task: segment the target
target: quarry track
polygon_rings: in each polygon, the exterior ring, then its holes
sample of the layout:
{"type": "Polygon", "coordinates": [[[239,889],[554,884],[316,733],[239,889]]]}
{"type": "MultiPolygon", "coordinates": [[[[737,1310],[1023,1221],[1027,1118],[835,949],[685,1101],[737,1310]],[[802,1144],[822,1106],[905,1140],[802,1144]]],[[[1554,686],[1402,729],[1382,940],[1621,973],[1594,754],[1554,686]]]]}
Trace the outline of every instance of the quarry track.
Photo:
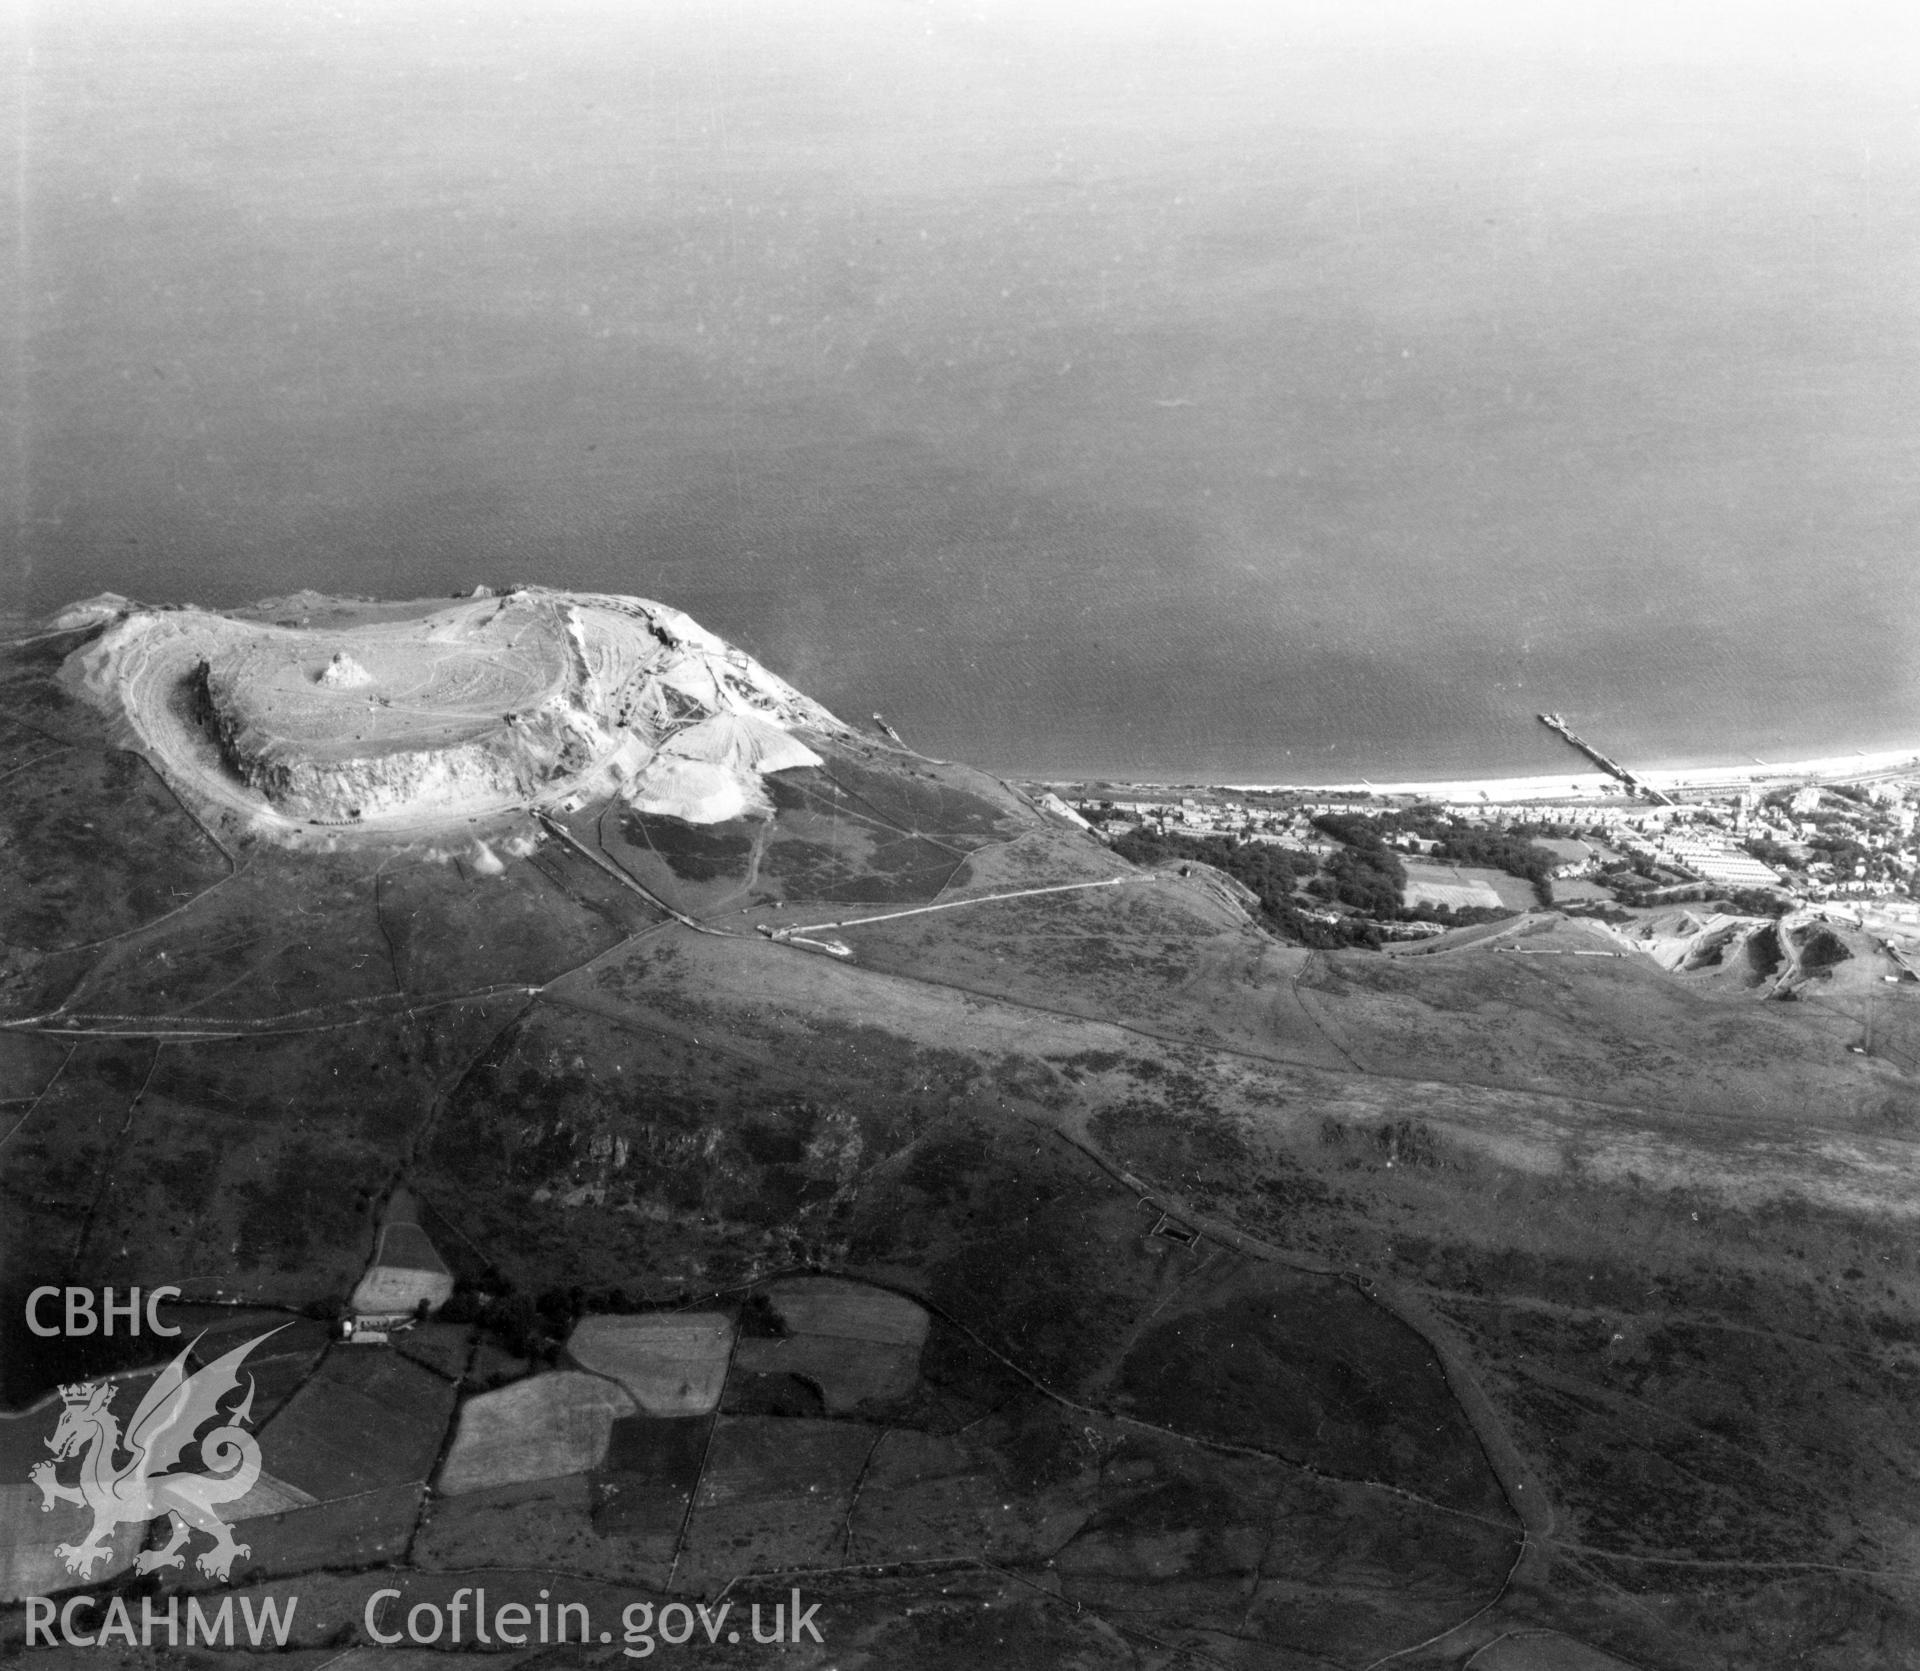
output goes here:
{"type": "Polygon", "coordinates": [[[775,932],[782,935],[806,933],[835,928],[847,928],[974,905],[1123,885],[1130,881],[1151,882],[1157,879],[1152,872],[1141,876],[1117,876],[1088,882],[1061,884],[958,898],[869,916],[806,924],[784,925],[775,932]]]}

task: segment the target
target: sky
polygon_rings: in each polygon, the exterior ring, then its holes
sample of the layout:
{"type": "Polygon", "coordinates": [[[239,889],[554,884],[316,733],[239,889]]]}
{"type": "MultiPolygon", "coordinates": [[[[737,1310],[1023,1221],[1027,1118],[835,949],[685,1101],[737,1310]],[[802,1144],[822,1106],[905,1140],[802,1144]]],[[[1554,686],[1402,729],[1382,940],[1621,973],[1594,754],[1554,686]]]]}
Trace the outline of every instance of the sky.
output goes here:
{"type": "Polygon", "coordinates": [[[1836,724],[1861,745],[1920,734],[1912,548],[1920,216],[1916,26],[1892,6],[1261,4],[287,4],[15,1],[6,11],[11,311],[0,412],[3,601],[32,614],[98,590],[220,606],[296,587],[406,596],[520,579],[634,592],[673,601],[836,708],[883,708],[918,741],[1007,769],[1401,765],[1398,748],[1467,768],[1534,705],[1594,715],[1606,735],[1651,738],[1682,703],[1716,749],[1836,724]]]}

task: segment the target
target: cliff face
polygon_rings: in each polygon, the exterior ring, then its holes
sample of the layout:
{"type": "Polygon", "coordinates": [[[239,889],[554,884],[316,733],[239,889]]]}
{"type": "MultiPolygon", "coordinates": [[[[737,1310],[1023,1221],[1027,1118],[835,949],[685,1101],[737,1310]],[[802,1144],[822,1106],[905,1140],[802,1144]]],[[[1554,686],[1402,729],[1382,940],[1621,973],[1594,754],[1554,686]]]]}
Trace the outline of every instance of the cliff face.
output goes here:
{"type": "Polygon", "coordinates": [[[530,590],[394,615],[334,604],[324,630],[189,610],[128,610],[77,659],[68,683],[117,718],[163,769],[207,787],[209,751],[218,757],[226,800],[241,792],[266,819],[335,826],[428,825],[580,794],[619,793],[646,809],[707,823],[766,808],[761,774],[817,761],[795,732],[845,733],[834,716],[677,611],[639,599],[530,590]]]}
{"type": "Polygon", "coordinates": [[[507,801],[528,796],[531,791],[507,759],[485,745],[466,745],[454,748],[393,753],[367,759],[324,763],[229,757],[241,779],[288,815],[323,824],[344,824],[482,799],[507,801]]]}

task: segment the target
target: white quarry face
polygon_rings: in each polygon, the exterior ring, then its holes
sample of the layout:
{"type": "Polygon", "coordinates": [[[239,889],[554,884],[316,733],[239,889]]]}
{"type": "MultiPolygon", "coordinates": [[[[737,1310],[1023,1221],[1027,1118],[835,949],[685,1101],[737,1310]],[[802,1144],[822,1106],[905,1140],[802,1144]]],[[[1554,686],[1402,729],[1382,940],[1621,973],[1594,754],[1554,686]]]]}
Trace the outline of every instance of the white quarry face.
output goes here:
{"type": "Polygon", "coordinates": [[[247,812],[254,829],[272,836],[319,825],[345,831],[413,835],[579,797],[619,794],[644,810],[707,823],[768,809],[760,774],[818,762],[795,730],[847,731],[831,714],[678,612],[640,599],[531,590],[409,610],[331,605],[323,628],[278,624],[197,610],[129,610],[67,667],[68,684],[109,713],[183,794],[247,812]]]}

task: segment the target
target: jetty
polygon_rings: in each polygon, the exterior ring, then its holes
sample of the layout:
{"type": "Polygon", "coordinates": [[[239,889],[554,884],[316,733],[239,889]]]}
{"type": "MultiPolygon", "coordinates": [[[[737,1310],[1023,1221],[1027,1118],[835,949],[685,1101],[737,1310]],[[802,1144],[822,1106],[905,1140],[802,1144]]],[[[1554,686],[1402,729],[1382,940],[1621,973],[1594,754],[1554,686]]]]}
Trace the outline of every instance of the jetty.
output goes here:
{"type": "Polygon", "coordinates": [[[1577,735],[1561,715],[1554,713],[1541,713],[1536,716],[1542,724],[1556,733],[1604,772],[1621,782],[1634,793],[1641,795],[1658,804],[1674,804],[1671,797],[1647,784],[1632,772],[1577,735]]]}

